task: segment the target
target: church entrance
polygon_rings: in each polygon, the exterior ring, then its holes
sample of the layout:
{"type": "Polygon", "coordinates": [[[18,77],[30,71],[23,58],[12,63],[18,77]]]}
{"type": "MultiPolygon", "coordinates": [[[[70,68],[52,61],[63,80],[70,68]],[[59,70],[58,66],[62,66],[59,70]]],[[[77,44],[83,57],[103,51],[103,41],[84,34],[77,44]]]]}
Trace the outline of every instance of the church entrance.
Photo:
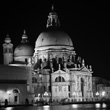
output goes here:
{"type": "Polygon", "coordinates": [[[68,97],[68,91],[67,93],[68,89],[68,85],[67,85],[65,80],[64,77],[60,76],[58,76],[57,78],[56,76],[55,83],[54,82],[55,86],[53,87],[54,89],[53,88],[54,91],[53,92],[55,97],[59,98],[60,99],[67,97],[66,98],[68,97]]]}
{"type": "Polygon", "coordinates": [[[16,103],[18,100],[18,96],[14,96],[14,102],[16,103]]]}
{"type": "Polygon", "coordinates": [[[18,89],[14,89],[13,92],[13,96],[14,100],[13,100],[15,104],[19,104],[19,90],[18,89]]]}

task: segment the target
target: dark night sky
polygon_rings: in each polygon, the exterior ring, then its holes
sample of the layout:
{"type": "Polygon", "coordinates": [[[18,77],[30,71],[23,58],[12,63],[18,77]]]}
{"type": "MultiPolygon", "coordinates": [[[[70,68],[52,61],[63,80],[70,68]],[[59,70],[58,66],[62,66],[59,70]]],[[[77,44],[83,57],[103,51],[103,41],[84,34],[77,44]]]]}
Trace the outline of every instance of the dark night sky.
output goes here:
{"type": "Polygon", "coordinates": [[[93,76],[99,76],[110,80],[110,74],[109,69],[110,63],[109,65],[110,59],[110,54],[109,50],[110,45],[110,41],[109,36],[110,38],[110,31],[109,33],[110,27],[110,9],[109,2],[79,2],[68,2],[66,1],[62,3],[60,3],[56,1],[52,1],[50,0],[50,2],[45,0],[46,1],[38,2],[17,2],[17,1],[13,3],[10,2],[0,3],[0,54],[1,58],[0,61],[1,64],[3,59],[2,50],[2,44],[4,43],[4,39],[7,33],[11,37],[14,48],[20,43],[22,34],[23,34],[23,30],[26,29],[26,32],[29,38],[30,43],[34,46],[36,40],[38,36],[45,28],[47,20],[48,13],[50,12],[52,3],[54,3],[55,10],[57,13],[59,17],[62,29],[72,38],[73,44],[76,52],[78,56],[80,56],[85,59],[85,63],[89,65],[92,65],[94,71],[93,76]]]}

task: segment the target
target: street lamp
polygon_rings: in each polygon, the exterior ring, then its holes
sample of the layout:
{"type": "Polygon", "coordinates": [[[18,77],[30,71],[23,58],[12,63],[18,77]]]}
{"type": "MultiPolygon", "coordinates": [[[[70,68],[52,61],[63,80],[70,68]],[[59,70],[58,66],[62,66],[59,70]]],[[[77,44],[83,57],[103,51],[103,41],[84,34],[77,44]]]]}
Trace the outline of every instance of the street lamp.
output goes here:
{"type": "Polygon", "coordinates": [[[102,95],[104,98],[105,94],[105,91],[102,91],[102,95]]]}
{"type": "Polygon", "coordinates": [[[97,98],[98,101],[99,99],[98,100],[99,97],[99,92],[96,92],[95,95],[97,98]]]}
{"type": "Polygon", "coordinates": [[[38,95],[38,101],[40,101],[40,92],[38,95]]]}
{"type": "Polygon", "coordinates": [[[75,97],[76,93],[74,91],[72,94],[75,100],[75,97]]]}
{"type": "Polygon", "coordinates": [[[44,97],[46,100],[47,102],[48,96],[48,92],[44,92],[44,97]]]}
{"type": "Polygon", "coordinates": [[[8,89],[7,93],[9,96],[9,102],[10,104],[10,99],[11,91],[9,90],[8,89]]]}
{"type": "Polygon", "coordinates": [[[46,92],[45,91],[44,96],[48,96],[48,93],[46,92]]]}
{"type": "Polygon", "coordinates": [[[99,96],[99,92],[96,92],[95,96],[96,94],[97,98],[99,96]]]}

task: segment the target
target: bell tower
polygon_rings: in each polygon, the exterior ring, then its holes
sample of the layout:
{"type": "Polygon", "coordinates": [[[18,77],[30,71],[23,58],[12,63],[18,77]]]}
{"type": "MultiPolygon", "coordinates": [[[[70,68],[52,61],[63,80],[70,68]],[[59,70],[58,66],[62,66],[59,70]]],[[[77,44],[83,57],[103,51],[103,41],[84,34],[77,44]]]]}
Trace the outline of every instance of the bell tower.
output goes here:
{"type": "Polygon", "coordinates": [[[9,36],[10,35],[7,35],[4,41],[5,43],[3,45],[3,58],[4,60],[3,61],[4,65],[7,65],[13,61],[13,43],[12,45],[11,40],[9,36]]]}

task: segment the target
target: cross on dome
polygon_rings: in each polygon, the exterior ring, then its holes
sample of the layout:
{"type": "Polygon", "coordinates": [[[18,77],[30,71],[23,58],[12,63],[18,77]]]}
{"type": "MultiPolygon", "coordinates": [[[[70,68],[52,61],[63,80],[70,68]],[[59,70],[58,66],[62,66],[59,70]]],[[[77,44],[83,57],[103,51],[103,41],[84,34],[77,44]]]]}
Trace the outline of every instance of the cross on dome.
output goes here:
{"type": "Polygon", "coordinates": [[[24,29],[23,33],[26,34],[26,30],[24,29]]]}
{"type": "Polygon", "coordinates": [[[52,4],[51,10],[53,11],[54,9],[54,5],[52,4]]]}

